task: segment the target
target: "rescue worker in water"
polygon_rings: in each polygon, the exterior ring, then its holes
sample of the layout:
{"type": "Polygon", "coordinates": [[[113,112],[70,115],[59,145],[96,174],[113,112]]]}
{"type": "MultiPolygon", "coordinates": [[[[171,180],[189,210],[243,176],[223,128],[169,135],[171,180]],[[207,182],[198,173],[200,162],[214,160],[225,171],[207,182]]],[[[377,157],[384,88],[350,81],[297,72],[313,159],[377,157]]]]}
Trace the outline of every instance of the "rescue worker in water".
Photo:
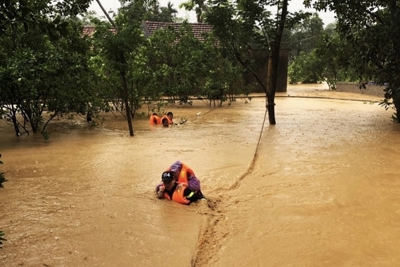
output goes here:
{"type": "Polygon", "coordinates": [[[164,198],[175,201],[179,203],[188,205],[189,204],[203,198],[203,196],[200,191],[194,192],[188,188],[188,185],[184,183],[178,183],[177,181],[175,172],[171,171],[167,171],[162,173],[162,185],[157,187],[156,192],[157,198],[162,199],[164,198]]]}
{"type": "MultiPolygon", "coordinates": [[[[200,181],[196,176],[194,172],[189,166],[182,162],[178,160],[169,166],[166,171],[170,171],[174,172],[178,183],[183,183],[187,184],[189,189],[195,192],[196,192],[200,191],[201,187],[200,186],[200,181]]],[[[160,185],[157,185],[156,191],[158,191],[158,187],[162,185],[162,183],[158,184],[160,185]]]]}
{"type": "Polygon", "coordinates": [[[168,127],[166,126],[171,125],[175,124],[173,122],[173,114],[172,112],[168,112],[167,114],[161,117],[161,120],[164,127],[168,127]],[[164,123],[165,120],[168,123],[164,123]]]}
{"type": "Polygon", "coordinates": [[[150,125],[161,125],[161,124],[165,127],[167,127],[174,124],[173,121],[173,114],[172,112],[168,112],[167,114],[160,117],[155,113],[153,113],[150,117],[149,121],[150,125]]]}
{"type": "Polygon", "coordinates": [[[155,113],[153,113],[150,117],[149,121],[150,125],[156,125],[161,124],[161,118],[155,113]]]}

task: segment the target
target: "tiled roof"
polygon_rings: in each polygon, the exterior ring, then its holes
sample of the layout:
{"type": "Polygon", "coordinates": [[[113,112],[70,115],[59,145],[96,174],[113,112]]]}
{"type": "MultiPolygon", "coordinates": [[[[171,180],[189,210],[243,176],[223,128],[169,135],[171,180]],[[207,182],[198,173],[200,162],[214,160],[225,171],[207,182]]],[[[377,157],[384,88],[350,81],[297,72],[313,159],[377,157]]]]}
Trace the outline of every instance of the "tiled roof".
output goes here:
{"type": "MultiPolygon", "coordinates": [[[[96,29],[94,26],[84,26],[83,31],[82,30],[83,35],[92,36],[94,33],[96,29]]],[[[113,33],[115,33],[115,29],[114,28],[110,28],[110,31],[113,33]]]]}
{"type": "MultiPolygon", "coordinates": [[[[165,22],[145,21],[144,21],[142,26],[146,37],[148,37],[152,35],[156,30],[161,29],[167,28],[169,26],[173,27],[174,30],[178,31],[182,24],[182,23],[165,22]]],[[[205,40],[204,39],[203,34],[206,33],[210,33],[212,30],[212,26],[208,24],[204,23],[188,23],[192,29],[194,36],[201,41],[205,40]]],[[[94,26],[85,26],[83,29],[83,35],[92,36],[96,30],[94,26]]],[[[115,32],[115,28],[111,28],[110,31],[115,32]]]]}
{"type": "MultiPolygon", "coordinates": [[[[182,24],[183,23],[166,22],[144,21],[143,23],[143,27],[146,38],[147,37],[151,36],[156,30],[161,29],[167,28],[169,26],[173,27],[174,30],[178,31],[182,24]]],[[[203,33],[210,33],[212,30],[212,26],[208,24],[204,23],[187,23],[191,26],[194,36],[201,41],[203,41],[204,40],[203,33]]]]}
{"type": "Polygon", "coordinates": [[[91,36],[93,35],[95,31],[95,27],[93,26],[85,26],[83,29],[82,34],[83,32],[83,35],[91,36]]]}

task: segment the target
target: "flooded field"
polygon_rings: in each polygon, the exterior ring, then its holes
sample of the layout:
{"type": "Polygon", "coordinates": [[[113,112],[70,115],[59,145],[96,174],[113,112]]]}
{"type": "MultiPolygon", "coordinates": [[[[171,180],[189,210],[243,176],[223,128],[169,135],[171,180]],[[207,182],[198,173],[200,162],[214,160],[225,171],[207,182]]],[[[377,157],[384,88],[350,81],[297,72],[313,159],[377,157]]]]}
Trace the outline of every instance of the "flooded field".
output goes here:
{"type": "Polygon", "coordinates": [[[135,137],[129,137],[126,123],[121,116],[115,117],[108,115],[102,126],[92,127],[86,124],[83,118],[72,123],[53,122],[50,127],[51,136],[48,142],[40,136],[14,137],[12,128],[0,119],[0,150],[4,164],[1,169],[9,180],[0,191],[0,230],[5,231],[7,240],[0,251],[0,266],[52,266],[56,267],[119,266],[206,266],[333,266],[397,266],[400,261],[400,182],[399,178],[400,126],[390,120],[392,110],[387,111],[378,105],[379,98],[362,95],[335,92],[309,87],[290,87],[287,93],[278,93],[276,99],[276,125],[270,126],[265,118],[265,99],[261,97],[248,101],[241,99],[231,105],[211,109],[203,103],[196,103],[191,107],[171,106],[176,122],[181,118],[188,118],[187,123],[168,128],[151,127],[146,118],[134,118],[135,137]],[[166,168],[177,159],[192,167],[202,184],[202,190],[208,199],[186,206],[155,198],[154,188],[166,168]]]}

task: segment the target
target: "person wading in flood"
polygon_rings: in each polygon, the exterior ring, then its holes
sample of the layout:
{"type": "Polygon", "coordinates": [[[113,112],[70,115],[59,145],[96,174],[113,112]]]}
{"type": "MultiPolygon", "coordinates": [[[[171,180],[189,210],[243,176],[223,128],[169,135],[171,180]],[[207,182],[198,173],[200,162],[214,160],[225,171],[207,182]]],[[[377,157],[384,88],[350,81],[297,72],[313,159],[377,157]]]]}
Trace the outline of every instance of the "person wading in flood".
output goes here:
{"type": "Polygon", "coordinates": [[[174,124],[173,121],[173,114],[172,112],[168,112],[167,115],[165,115],[161,117],[161,121],[164,126],[166,125],[166,122],[163,122],[166,120],[168,123],[168,125],[172,125],[174,124]]]}
{"type": "MultiPolygon", "coordinates": [[[[178,183],[183,183],[187,184],[189,189],[195,192],[201,192],[200,180],[197,178],[193,170],[187,165],[178,160],[168,167],[166,171],[170,171],[174,172],[178,183]]],[[[160,183],[156,188],[156,192],[158,189],[158,187],[162,185],[162,183],[160,183]]]]}
{"type": "Polygon", "coordinates": [[[187,205],[200,199],[204,198],[200,191],[194,192],[188,188],[188,185],[184,183],[178,183],[177,181],[175,172],[171,171],[167,171],[162,173],[162,185],[157,187],[156,192],[157,198],[161,199],[165,198],[166,199],[172,200],[182,204],[186,204],[187,205]]]}
{"type": "Polygon", "coordinates": [[[149,121],[150,125],[156,125],[161,124],[161,118],[155,113],[153,113],[150,117],[149,121]]]}

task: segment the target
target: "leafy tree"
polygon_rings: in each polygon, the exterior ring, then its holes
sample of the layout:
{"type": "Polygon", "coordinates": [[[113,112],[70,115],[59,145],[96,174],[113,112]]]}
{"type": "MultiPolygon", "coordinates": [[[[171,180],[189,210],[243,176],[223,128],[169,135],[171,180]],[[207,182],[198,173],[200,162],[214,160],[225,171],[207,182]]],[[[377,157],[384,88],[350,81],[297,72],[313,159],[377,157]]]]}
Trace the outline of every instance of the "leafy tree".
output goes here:
{"type": "Polygon", "coordinates": [[[173,6],[173,5],[169,0],[166,7],[161,7],[161,12],[160,17],[162,18],[158,21],[172,22],[175,21],[176,17],[176,15],[178,12],[173,6]]]}
{"type": "Polygon", "coordinates": [[[289,66],[288,75],[290,79],[290,83],[296,83],[300,82],[305,83],[317,83],[324,80],[324,76],[325,60],[317,56],[315,50],[308,53],[302,51],[294,62],[289,66]]]}
{"type": "Polygon", "coordinates": [[[179,73],[179,81],[178,94],[181,100],[188,99],[190,95],[195,95],[199,96],[203,94],[202,89],[209,71],[215,69],[215,66],[211,67],[209,63],[213,62],[213,60],[210,56],[208,48],[205,43],[196,38],[193,33],[192,29],[188,23],[183,23],[178,32],[177,33],[178,42],[174,47],[175,49],[176,61],[179,73]]]}
{"type": "Polygon", "coordinates": [[[205,83],[201,95],[210,101],[209,102],[210,107],[213,102],[218,101],[218,105],[221,106],[224,101],[228,101],[232,102],[236,100],[236,95],[248,95],[248,89],[251,85],[245,84],[241,67],[235,59],[223,53],[218,46],[218,43],[213,36],[209,36],[204,43],[205,54],[206,56],[204,62],[206,63],[205,70],[205,83]]]}
{"type": "Polygon", "coordinates": [[[286,46],[292,49],[291,53],[294,59],[299,56],[301,52],[309,53],[316,47],[324,32],[322,19],[316,13],[309,17],[306,17],[301,21],[293,26],[290,30],[290,35],[289,40],[285,40],[286,46]]]}
{"type": "Polygon", "coordinates": [[[163,106],[163,97],[167,97],[170,102],[174,102],[179,101],[180,104],[191,103],[189,97],[194,96],[204,100],[209,100],[210,105],[212,100],[218,100],[220,105],[228,99],[227,95],[230,94],[232,99],[235,92],[239,94],[239,90],[236,92],[233,88],[242,88],[238,84],[238,79],[240,79],[240,71],[232,65],[230,61],[223,57],[219,48],[217,40],[209,36],[205,36],[201,41],[194,36],[191,26],[185,21],[178,30],[171,27],[157,30],[148,40],[145,47],[142,51],[140,65],[137,65],[135,71],[142,82],[141,87],[145,90],[144,94],[148,105],[153,105],[155,110],[163,106]]]}
{"type": "MultiPolygon", "coordinates": [[[[140,19],[145,20],[163,22],[171,22],[175,21],[178,11],[174,8],[172,3],[170,2],[167,3],[167,6],[160,6],[160,2],[157,0],[141,0],[137,1],[125,0],[120,0],[121,5],[124,7],[132,6],[136,6],[137,11],[141,10],[140,15],[138,12],[140,19]]],[[[107,17],[108,21],[112,20],[102,5],[100,0],[95,0],[101,8],[105,16],[107,17]]]]}
{"type": "Polygon", "coordinates": [[[319,67],[324,70],[322,74],[331,89],[336,89],[336,81],[352,81],[363,80],[363,78],[359,76],[356,71],[359,68],[370,68],[366,65],[358,63],[357,57],[353,56],[360,52],[343,38],[338,35],[334,29],[325,28],[325,33],[315,52],[318,57],[323,60],[323,66],[319,67]]]}
{"type": "Polygon", "coordinates": [[[120,82],[115,85],[117,95],[122,101],[126,114],[130,135],[134,136],[132,121],[136,110],[140,107],[142,95],[134,76],[135,72],[133,68],[136,57],[145,41],[141,27],[142,19],[146,12],[145,8],[148,2],[140,1],[136,1],[128,3],[119,9],[119,14],[115,18],[115,22],[110,19],[110,23],[98,20],[94,21],[96,24],[96,31],[94,35],[95,49],[95,53],[99,55],[106,63],[109,67],[108,71],[113,77],[118,74],[120,82]]]}
{"type": "MultiPolygon", "coordinates": [[[[382,85],[389,83],[385,90],[385,98],[382,104],[387,108],[393,105],[396,111],[393,116],[396,121],[400,123],[400,118],[397,113],[400,109],[400,50],[400,7],[396,1],[390,0],[375,1],[371,0],[362,1],[362,2],[354,0],[329,2],[320,0],[315,2],[313,6],[319,10],[329,9],[336,13],[337,21],[337,30],[341,37],[354,47],[356,52],[352,57],[356,59],[354,62],[360,68],[354,68],[360,77],[371,77],[378,83],[382,85]]],[[[306,3],[310,6],[313,1],[307,0],[306,3]]]]}
{"type": "Polygon", "coordinates": [[[192,30],[188,23],[184,23],[177,32],[172,28],[163,29],[156,31],[150,39],[151,47],[148,54],[156,79],[157,87],[161,89],[161,95],[169,97],[171,101],[179,100],[183,103],[186,103],[190,95],[194,95],[204,71],[202,45],[200,41],[194,37],[192,30]]]}
{"type": "Polygon", "coordinates": [[[244,69],[250,72],[254,77],[259,85],[266,94],[269,119],[270,124],[276,124],[275,117],[275,105],[274,100],[278,77],[278,72],[279,54],[285,26],[291,28],[296,23],[308,15],[301,12],[290,14],[288,11],[289,0],[279,1],[258,1],[240,0],[232,2],[227,0],[213,0],[210,3],[206,17],[206,21],[213,26],[213,30],[218,38],[222,49],[228,54],[234,56],[244,69]],[[254,68],[254,62],[252,58],[252,50],[256,48],[263,48],[269,51],[269,55],[267,81],[262,81],[254,68]],[[276,14],[266,9],[267,4],[276,8],[276,14]]]}
{"type": "Polygon", "coordinates": [[[26,0],[2,0],[0,4],[0,33],[7,35],[13,31],[13,29],[20,27],[22,25],[27,31],[33,25],[37,26],[45,33],[53,38],[57,38],[63,32],[67,25],[65,22],[65,18],[75,16],[82,13],[87,10],[92,0],[59,1],[45,0],[38,0],[34,1],[26,0]]]}
{"type": "Polygon", "coordinates": [[[207,7],[206,2],[205,0],[189,0],[185,2],[184,2],[179,5],[180,8],[184,8],[186,10],[190,11],[194,10],[196,14],[197,21],[198,23],[202,23],[204,22],[204,18],[207,11],[207,7]]]}
{"type": "Polygon", "coordinates": [[[330,89],[336,89],[336,81],[356,81],[363,78],[357,76],[353,69],[368,67],[364,64],[358,65],[357,59],[353,56],[359,52],[356,49],[344,39],[340,37],[335,30],[336,24],[329,24],[324,30],[322,35],[321,35],[316,38],[312,38],[314,43],[312,51],[303,52],[293,60],[289,67],[289,77],[291,83],[303,82],[304,83],[313,83],[322,81],[326,81],[330,89]]]}
{"type": "Polygon", "coordinates": [[[66,18],[62,16],[74,16],[81,10],[81,6],[57,4],[53,6],[48,1],[40,1],[35,7],[40,9],[31,9],[30,20],[17,21],[13,24],[3,26],[4,34],[0,36],[1,47],[0,52],[4,59],[0,64],[0,87],[1,105],[9,111],[7,115],[12,120],[17,137],[21,134],[20,127],[28,134],[28,126],[35,134],[41,127],[41,133],[48,137],[45,131],[47,124],[55,117],[60,114],[72,112],[85,113],[88,104],[94,96],[89,85],[90,73],[87,67],[87,53],[90,47],[86,40],[81,38],[82,29],[78,20],[66,18]],[[45,109],[51,114],[45,122],[43,115],[45,109]],[[54,23],[50,22],[54,16],[54,23]],[[20,116],[23,121],[18,121],[20,116]]]}

